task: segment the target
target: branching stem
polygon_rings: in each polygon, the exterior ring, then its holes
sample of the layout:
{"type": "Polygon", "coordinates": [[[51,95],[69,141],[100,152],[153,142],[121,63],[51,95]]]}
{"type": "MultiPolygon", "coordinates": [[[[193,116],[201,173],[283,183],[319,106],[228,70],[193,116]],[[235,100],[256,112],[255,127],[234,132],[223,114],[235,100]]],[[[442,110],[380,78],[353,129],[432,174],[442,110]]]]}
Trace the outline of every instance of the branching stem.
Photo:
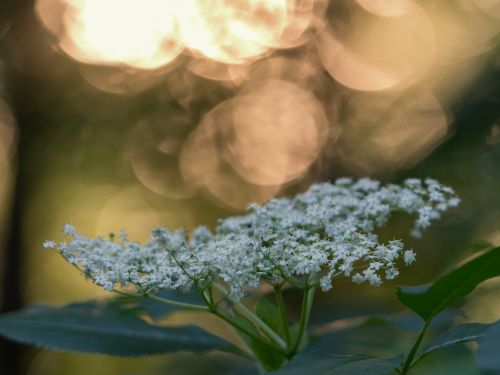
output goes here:
{"type": "Polygon", "coordinates": [[[285,338],[288,349],[292,346],[291,339],[288,321],[286,313],[284,301],[282,293],[282,286],[280,285],[275,285],[274,288],[275,296],[277,304],[280,310],[281,318],[284,329],[285,338]]]}
{"type": "Polygon", "coordinates": [[[214,282],[214,287],[222,293],[224,297],[228,299],[240,313],[244,316],[264,332],[265,335],[279,348],[286,353],[288,349],[286,342],[271,328],[259,317],[249,309],[245,305],[239,301],[231,297],[231,296],[224,287],[214,282]]]}
{"type": "MultiPolygon", "coordinates": [[[[205,306],[187,303],[177,301],[153,295],[146,294],[146,296],[154,300],[174,306],[184,309],[194,311],[199,311],[208,312],[210,311],[209,307],[205,306]]],[[[115,288],[114,292],[123,295],[131,297],[143,297],[143,295],[117,290],[115,288]]]]}
{"type": "Polygon", "coordinates": [[[299,332],[293,347],[291,351],[292,356],[296,354],[300,349],[301,344],[309,321],[312,304],[314,296],[315,287],[310,285],[304,289],[303,301],[302,302],[300,321],[299,324],[299,332]]]}
{"type": "Polygon", "coordinates": [[[215,309],[215,310],[210,311],[215,315],[243,333],[251,338],[269,346],[273,348],[280,353],[286,356],[287,352],[282,349],[271,342],[266,341],[261,337],[255,334],[242,325],[223,313],[219,310],[215,309]]]}

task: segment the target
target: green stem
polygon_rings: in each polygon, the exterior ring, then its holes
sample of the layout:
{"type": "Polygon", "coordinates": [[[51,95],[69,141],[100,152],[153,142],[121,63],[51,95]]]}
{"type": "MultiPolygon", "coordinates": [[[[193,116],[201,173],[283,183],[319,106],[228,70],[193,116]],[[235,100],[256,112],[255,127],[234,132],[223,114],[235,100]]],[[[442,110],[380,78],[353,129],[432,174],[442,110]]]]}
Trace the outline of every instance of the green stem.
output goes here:
{"type": "Polygon", "coordinates": [[[299,325],[299,331],[298,336],[294,345],[291,351],[292,356],[298,352],[309,321],[314,295],[315,287],[307,286],[304,290],[304,294],[302,303],[300,320],[299,325]]]}
{"type": "Polygon", "coordinates": [[[413,346],[404,363],[401,373],[403,375],[407,375],[409,371],[413,364],[412,363],[413,359],[415,356],[429,326],[430,322],[430,320],[426,321],[425,321],[413,346]]]}
{"type": "Polygon", "coordinates": [[[165,303],[182,308],[194,311],[198,311],[209,312],[210,310],[208,306],[205,306],[194,304],[180,302],[164,298],[152,295],[148,296],[148,297],[154,300],[165,303]]]}
{"type": "Polygon", "coordinates": [[[289,328],[288,319],[287,319],[282,290],[280,285],[276,285],[274,288],[275,295],[276,301],[280,310],[281,318],[284,329],[285,338],[287,345],[288,348],[292,347],[291,346],[291,338],[289,328]]]}
{"type": "Polygon", "coordinates": [[[289,277],[282,275],[283,278],[290,284],[295,287],[299,289],[304,289],[304,284],[299,281],[295,278],[291,277],[289,277]]]}
{"type": "Polygon", "coordinates": [[[287,353],[272,343],[265,340],[252,332],[240,324],[224,314],[220,311],[216,309],[210,311],[218,317],[226,322],[246,335],[262,343],[270,346],[282,354],[286,356],[287,353]]]}
{"type": "Polygon", "coordinates": [[[288,348],[286,342],[271,328],[261,319],[249,309],[245,305],[239,301],[235,299],[228,293],[226,289],[218,284],[214,283],[214,287],[222,293],[225,298],[229,299],[236,309],[249,320],[263,331],[273,343],[277,345],[281,350],[286,352],[288,348]]]}
{"type": "MultiPolygon", "coordinates": [[[[185,303],[173,300],[160,297],[153,295],[145,295],[149,298],[154,300],[184,309],[194,311],[199,311],[208,312],[210,311],[209,307],[200,305],[185,303]]],[[[143,295],[121,291],[115,289],[114,291],[119,294],[132,297],[143,297],[143,295]]]]}
{"type": "Polygon", "coordinates": [[[304,289],[305,287],[304,283],[292,276],[286,276],[284,272],[282,270],[278,265],[275,265],[279,272],[281,277],[290,284],[295,287],[299,289],[304,289]]]}

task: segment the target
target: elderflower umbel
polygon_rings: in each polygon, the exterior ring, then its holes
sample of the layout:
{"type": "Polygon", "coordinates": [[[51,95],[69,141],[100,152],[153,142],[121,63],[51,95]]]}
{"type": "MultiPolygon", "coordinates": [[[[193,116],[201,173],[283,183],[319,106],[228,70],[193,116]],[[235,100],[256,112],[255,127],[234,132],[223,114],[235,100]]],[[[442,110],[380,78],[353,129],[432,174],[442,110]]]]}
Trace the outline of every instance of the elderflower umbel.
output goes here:
{"type": "Polygon", "coordinates": [[[144,244],[129,241],[126,233],[120,232],[118,238],[88,238],[78,233],[72,225],[64,225],[64,231],[72,240],[56,244],[52,241],[46,241],[43,247],[52,248],[57,247],[68,262],[80,268],[85,275],[107,290],[133,285],[145,293],[153,293],[160,289],[186,291],[195,288],[200,290],[215,282],[225,282],[234,298],[242,298],[246,291],[257,288],[262,280],[287,280],[318,275],[321,288],[326,291],[331,288],[334,277],[342,275],[358,283],[368,282],[372,285],[380,285],[383,279],[391,280],[398,276],[397,262],[401,259],[407,266],[415,261],[415,253],[397,239],[381,244],[374,230],[385,225],[393,212],[405,212],[416,216],[412,234],[418,235],[450,207],[458,206],[459,200],[452,189],[433,180],[408,179],[401,186],[392,184],[385,186],[371,179],[354,180],[343,178],[333,183],[322,183],[314,185],[306,192],[291,198],[272,199],[266,205],[250,205],[246,215],[220,220],[214,233],[205,227],[196,228],[189,237],[181,230],[174,232],[164,228],[153,228],[150,241],[144,244]]]}

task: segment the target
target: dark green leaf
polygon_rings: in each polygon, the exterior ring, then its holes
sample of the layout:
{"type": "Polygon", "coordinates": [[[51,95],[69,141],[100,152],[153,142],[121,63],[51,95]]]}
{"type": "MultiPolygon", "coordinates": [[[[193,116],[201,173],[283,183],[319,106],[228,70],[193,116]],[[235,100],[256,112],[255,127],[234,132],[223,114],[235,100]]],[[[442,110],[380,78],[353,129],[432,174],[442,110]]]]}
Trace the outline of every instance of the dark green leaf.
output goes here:
{"type": "MultiPolygon", "coordinates": [[[[138,312],[145,313],[155,320],[156,320],[166,317],[170,312],[182,310],[182,309],[176,306],[146,297],[138,296],[137,297],[131,296],[121,296],[112,300],[116,304],[128,309],[133,309],[138,312]]],[[[159,297],[185,303],[203,305],[204,303],[200,295],[195,293],[178,293],[167,291],[161,291],[156,294],[159,297]]]]}
{"type": "Polygon", "coordinates": [[[350,327],[345,319],[340,322],[344,327],[328,331],[314,337],[311,341],[303,350],[307,352],[323,352],[339,354],[363,353],[372,357],[392,357],[406,350],[409,345],[414,341],[414,334],[402,330],[396,325],[385,319],[373,317],[368,319],[362,320],[357,323],[355,319],[350,327]]]}
{"type": "Polygon", "coordinates": [[[401,356],[396,358],[384,359],[367,359],[349,363],[342,366],[340,366],[333,371],[330,371],[325,374],[332,375],[384,375],[393,374],[395,369],[400,365],[402,361],[401,356]]]}
{"type": "Polygon", "coordinates": [[[490,371],[495,374],[500,373],[500,356],[499,352],[500,344],[500,321],[497,321],[488,331],[479,341],[479,347],[477,353],[477,358],[478,364],[481,369],[485,371],[490,371]]]}
{"type": "Polygon", "coordinates": [[[459,301],[473,291],[478,284],[484,281],[495,277],[500,276],[500,247],[488,251],[442,277],[433,284],[428,286],[408,287],[398,287],[398,297],[400,301],[419,315],[425,320],[429,320],[444,309],[459,301]]]}
{"type": "Polygon", "coordinates": [[[310,375],[384,375],[390,373],[401,364],[401,357],[386,359],[371,358],[362,356],[342,356],[324,355],[312,353],[301,355],[293,360],[289,364],[276,374],[283,375],[301,375],[305,374],[310,375]]]}
{"type": "Polygon", "coordinates": [[[7,314],[0,317],[0,334],[18,342],[60,350],[95,353],[123,356],[133,356],[180,351],[205,351],[229,348],[230,344],[194,326],[175,328],[160,327],[149,324],[135,316],[124,314],[120,309],[103,307],[93,302],[69,305],[61,308],[47,307],[42,306],[29,308],[16,313],[7,314]]]}
{"type": "Polygon", "coordinates": [[[430,353],[421,360],[416,363],[409,373],[411,375],[480,375],[480,373],[475,362],[474,353],[469,349],[463,345],[455,345],[446,347],[441,350],[437,350],[430,353]]]}
{"type": "Polygon", "coordinates": [[[341,355],[341,356],[313,353],[305,353],[293,358],[291,362],[285,367],[276,373],[276,375],[299,375],[306,374],[311,375],[328,374],[329,371],[352,362],[368,359],[371,357],[361,356],[355,356],[341,355]]]}
{"type": "Polygon", "coordinates": [[[469,341],[476,340],[485,335],[488,330],[491,326],[490,324],[472,323],[468,323],[460,325],[454,327],[440,336],[430,345],[423,351],[422,355],[425,355],[435,350],[441,349],[448,346],[469,341]]]}
{"type": "MultiPolygon", "coordinates": [[[[403,330],[407,332],[418,333],[422,326],[422,322],[421,318],[417,315],[408,313],[409,314],[401,314],[384,316],[384,320],[385,319],[398,327],[403,330]]],[[[434,318],[433,319],[429,327],[429,328],[438,332],[442,332],[448,329],[453,326],[454,318],[458,317],[463,317],[463,315],[460,311],[451,308],[444,311],[434,318]]]]}
{"type": "Polygon", "coordinates": [[[215,352],[206,354],[180,353],[170,356],[166,364],[164,374],[167,375],[259,375],[260,371],[257,367],[255,362],[244,359],[238,356],[225,353],[215,352]]]}

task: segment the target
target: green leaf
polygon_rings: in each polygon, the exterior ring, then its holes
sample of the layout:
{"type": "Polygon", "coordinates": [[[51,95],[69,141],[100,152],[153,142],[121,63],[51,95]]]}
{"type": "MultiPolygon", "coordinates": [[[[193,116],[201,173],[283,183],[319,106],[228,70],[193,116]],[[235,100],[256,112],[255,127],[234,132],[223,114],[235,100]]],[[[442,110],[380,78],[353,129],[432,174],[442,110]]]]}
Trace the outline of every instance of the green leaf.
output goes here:
{"type": "Polygon", "coordinates": [[[333,371],[330,371],[326,374],[331,375],[382,375],[393,374],[395,369],[401,364],[402,358],[397,356],[396,358],[384,359],[367,359],[349,363],[343,366],[340,366],[333,371]]]}
{"type": "Polygon", "coordinates": [[[127,314],[115,307],[100,306],[95,302],[74,304],[59,308],[41,306],[28,308],[16,313],[7,314],[0,317],[0,334],[19,342],[53,349],[124,356],[134,356],[181,351],[207,351],[217,349],[230,349],[230,344],[194,326],[175,328],[160,327],[149,324],[135,316],[127,314]]]}
{"type": "Polygon", "coordinates": [[[479,367],[484,371],[490,371],[495,374],[500,373],[500,357],[499,353],[500,341],[500,321],[497,321],[479,341],[479,347],[477,353],[477,360],[479,367]]]}
{"type": "Polygon", "coordinates": [[[401,357],[385,359],[372,358],[364,356],[341,356],[315,354],[309,354],[301,355],[296,358],[280,371],[275,374],[280,375],[301,375],[305,374],[310,375],[382,375],[389,374],[401,364],[401,357]]]}
{"type": "MultiPolygon", "coordinates": [[[[120,296],[109,301],[113,304],[121,306],[122,308],[134,310],[140,313],[145,313],[154,320],[158,320],[165,317],[172,312],[182,310],[182,308],[144,296],[120,296]]],[[[196,293],[179,293],[167,291],[161,291],[156,294],[159,297],[185,303],[203,305],[204,303],[200,295],[196,293]]]]}
{"type": "MultiPolygon", "coordinates": [[[[338,328],[334,329],[330,328],[322,333],[316,331],[317,336],[314,336],[311,341],[304,349],[305,352],[332,353],[345,355],[355,353],[362,353],[371,357],[381,358],[390,357],[397,355],[406,349],[410,342],[414,340],[414,334],[406,332],[390,321],[379,317],[373,317],[362,320],[359,318],[350,320],[346,319],[340,320],[338,328]]],[[[419,319],[414,313],[415,319],[419,319]]]]}
{"type": "MultiPolygon", "coordinates": [[[[255,355],[266,371],[274,371],[282,367],[287,359],[272,346],[255,339],[241,331],[237,330],[241,336],[252,350],[255,355]]],[[[251,322],[240,316],[234,316],[233,319],[242,326],[256,336],[260,336],[259,332],[258,332],[251,322]]]]}
{"type": "Polygon", "coordinates": [[[166,375],[259,375],[261,374],[254,361],[247,360],[235,355],[217,352],[198,354],[188,353],[179,353],[169,357],[165,365],[165,369],[162,373],[166,375]]]}
{"type": "Polygon", "coordinates": [[[272,303],[266,295],[262,295],[258,300],[256,306],[256,311],[257,315],[279,335],[284,338],[285,332],[285,328],[283,322],[281,318],[281,313],[279,308],[276,304],[272,303]]]}
{"type": "Polygon", "coordinates": [[[436,350],[456,344],[476,340],[485,335],[492,324],[472,323],[468,323],[466,324],[462,324],[454,327],[440,336],[430,345],[425,349],[421,355],[421,357],[435,350],[436,350]]]}
{"type": "Polygon", "coordinates": [[[371,358],[364,356],[333,355],[313,353],[308,353],[306,354],[301,354],[292,359],[290,363],[280,371],[276,372],[276,375],[301,375],[306,373],[309,375],[319,375],[328,374],[328,371],[350,363],[371,358]]]}
{"type": "Polygon", "coordinates": [[[438,350],[434,351],[425,356],[422,360],[417,362],[414,367],[411,368],[409,375],[487,375],[485,374],[481,374],[477,367],[474,353],[469,349],[463,345],[454,345],[438,350]]]}
{"type": "Polygon", "coordinates": [[[484,281],[495,277],[500,276],[500,246],[488,251],[442,277],[433,284],[415,287],[398,287],[398,297],[401,302],[415,312],[426,321],[431,319],[441,311],[459,301],[473,291],[478,284],[484,281]]]}

